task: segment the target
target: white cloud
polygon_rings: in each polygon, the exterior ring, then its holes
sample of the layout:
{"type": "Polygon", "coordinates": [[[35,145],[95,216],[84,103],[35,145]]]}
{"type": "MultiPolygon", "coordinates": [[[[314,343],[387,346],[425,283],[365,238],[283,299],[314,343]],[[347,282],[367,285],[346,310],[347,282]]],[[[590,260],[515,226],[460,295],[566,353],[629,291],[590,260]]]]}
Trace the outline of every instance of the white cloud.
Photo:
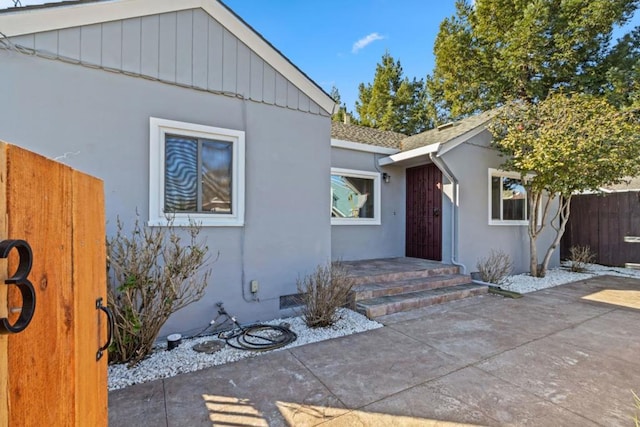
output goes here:
{"type": "Polygon", "coordinates": [[[352,49],[352,53],[357,53],[357,52],[373,42],[377,40],[381,40],[385,38],[376,32],[372,33],[371,33],[355,42],[353,45],[352,49]]]}

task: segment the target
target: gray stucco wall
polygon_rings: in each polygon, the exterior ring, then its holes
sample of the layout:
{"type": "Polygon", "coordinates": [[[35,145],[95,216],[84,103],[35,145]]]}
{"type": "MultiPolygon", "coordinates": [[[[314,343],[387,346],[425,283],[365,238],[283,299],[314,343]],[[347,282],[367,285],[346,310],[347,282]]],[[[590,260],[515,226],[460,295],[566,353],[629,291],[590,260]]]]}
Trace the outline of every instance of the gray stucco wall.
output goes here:
{"type": "Polygon", "coordinates": [[[331,151],[331,167],[374,172],[385,172],[391,175],[390,183],[381,182],[381,225],[331,225],[331,237],[332,259],[337,260],[355,260],[405,256],[405,172],[403,167],[385,167],[376,169],[377,161],[385,155],[333,147],[331,151]]]}
{"type": "Polygon", "coordinates": [[[145,221],[148,217],[149,167],[149,116],[246,131],[246,226],[222,228],[207,227],[202,231],[213,254],[219,251],[220,257],[213,267],[213,275],[204,299],[173,315],[163,330],[163,334],[202,327],[215,317],[215,303],[220,300],[242,323],[279,316],[279,296],[296,292],[295,279],[331,258],[331,231],[327,205],[330,183],[328,177],[330,161],[330,118],[292,109],[253,102],[62,62],[0,50],[0,96],[0,139],[57,159],[75,168],[103,179],[105,184],[108,232],[112,234],[117,214],[127,223],[132,223],[137,208],[145,221]],[[260,282],[259,303],[244,301],[241,289],[254,279],[260,282]]]}
{"type": "MultiPolygon", "coordinates": [[[[512,257],[515,273],[529,272],[529,239],[526,225],[489,225],[488,210],[489,197],[488,178],[488,168],[498,169],[504,160],[492,149],[488,148],[491,136],[488,132],[483,132],[467,143],[460,145],[443,156],[444,160],[458,180],[460,185],[459,231],[459,261],[466,265],[468,271],[477,271],[476,265],[479,259],[486,257],[491,249],[501,249],[512,257]]],[[[552,230],[548,229],[539,239],[538,250],[546,250],[552,240],[552,230]]],[[[559,265],[559,250],[553,254],[551,266],[559,265]]],[[[450,186],[445,186],[445,193],[451,192],[450,186]]],[[[444,233],[449,233],[445,227],[444,233]]],[[[539,254],[540,260],[543,254],[539,254]]]]}

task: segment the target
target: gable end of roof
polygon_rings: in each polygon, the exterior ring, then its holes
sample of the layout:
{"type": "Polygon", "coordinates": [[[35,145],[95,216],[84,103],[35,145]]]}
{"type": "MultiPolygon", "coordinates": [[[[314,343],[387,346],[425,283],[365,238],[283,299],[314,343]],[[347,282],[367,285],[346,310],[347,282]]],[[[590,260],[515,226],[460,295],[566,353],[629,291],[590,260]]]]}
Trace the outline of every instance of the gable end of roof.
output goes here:
{"type": "Polygon", "coordinates": [[[100,0],[77,1],[43,5],[39,7],[11,8],[0,13],[0,31],[7,37],[12,37],[127,19],[200,8],[224,27],[313,101],[328,114],[332,114],[335,108],[335,102],[326,92],[227,6],[217,0],[100,0]]]}
{"type": "Polygon", "coordinates": [[[490,110],[477,115],[473,116],[432,129],[416,135],[405,138],[401,143],[401,149],[403,152],[408,151],[438,143],[440,144],[440,152],[446,152],[453,148],[459,144],[480,133],[486,129],[486,125],[493,117],[496,113],[496,110],[490,110]]]}

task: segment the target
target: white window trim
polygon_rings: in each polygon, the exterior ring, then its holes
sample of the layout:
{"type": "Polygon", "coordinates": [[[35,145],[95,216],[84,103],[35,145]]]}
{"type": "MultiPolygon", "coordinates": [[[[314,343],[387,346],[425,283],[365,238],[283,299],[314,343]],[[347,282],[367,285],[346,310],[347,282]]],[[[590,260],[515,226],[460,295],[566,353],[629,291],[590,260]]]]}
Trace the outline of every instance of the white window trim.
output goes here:
{"type": "MultiPolygon", "coordinates": [[[[519,173],[515,172],[506,171],[498,169],[489,168],[487,189],[488,188],[488,225],[509,226],[529,226],[529,220],[497,220],[492,218],[492,177],[501,177],[521,179],[523,178],[519,173]]],[[[525,202],[525,210],[527,218],[529,217],[528,206],[528,199],[525,202]]]]}
{"type": "MultiPolygon", "coordinates": [[[[338,168],[331,168],[331,175],[338,175],[358,178],[373,179],[374,203],[374,218],[341,218],[331,217],[331,225],[381,225],[381,173],[375,172],[339,168],[338,168]]],[[[330,198],[330,213],[331,215],[332,200],[330,198]]]]}
{"type": "Polygon", "coordinates": [[[149,193],[149,226],[166,226],[171,219],[175,226],[188,226],[192,221],[204,226],[244,226],[245,200],[245,132],[241,131],[214,127],[150,117],[150,170],[149,193]],[[232,142],[232,214],[185,213],[164,213],[164,193],[165,137],[166,133],[232,142]]]}

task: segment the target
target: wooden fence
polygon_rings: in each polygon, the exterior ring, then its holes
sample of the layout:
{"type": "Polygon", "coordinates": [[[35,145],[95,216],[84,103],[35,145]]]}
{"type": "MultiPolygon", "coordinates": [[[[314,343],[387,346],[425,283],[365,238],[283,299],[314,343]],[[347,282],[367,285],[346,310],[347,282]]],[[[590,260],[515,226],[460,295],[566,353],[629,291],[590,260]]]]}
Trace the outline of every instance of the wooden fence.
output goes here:
{"type": "Polygon", "coordinates": [[[108,422],[107,409],[107,356],[98,357],[98,349],[108,341],[107,320],[97,301],[106,306],[105,230],[104,193],[102,181],[20,148],[0,142],[0,248],[7,242],[26,241],[32,252],[23,254],[11,247],[8,259],[0,259],[0,318],[13,327],[19,324],[25,310],[33,315],[24,330],[9,334],[0,330],[0,427],[25,426],[106,426],[108,422]],[[30,289],[36,296],[25,300],[22,289],[30,289]],[[10,276],[13,281],[4,282],[10,276]]]}
{"type": "Polygon", "coordinates": [[[603,265],[618,266],[640,267],[640,191],[634,191],[598,195],[581,195],[572,197],[571,212],[565,233],[561,242],[561,259],[568,259],[570,246],[581,245],[589,245],[596,254],[596,262],[603,265]]]}

